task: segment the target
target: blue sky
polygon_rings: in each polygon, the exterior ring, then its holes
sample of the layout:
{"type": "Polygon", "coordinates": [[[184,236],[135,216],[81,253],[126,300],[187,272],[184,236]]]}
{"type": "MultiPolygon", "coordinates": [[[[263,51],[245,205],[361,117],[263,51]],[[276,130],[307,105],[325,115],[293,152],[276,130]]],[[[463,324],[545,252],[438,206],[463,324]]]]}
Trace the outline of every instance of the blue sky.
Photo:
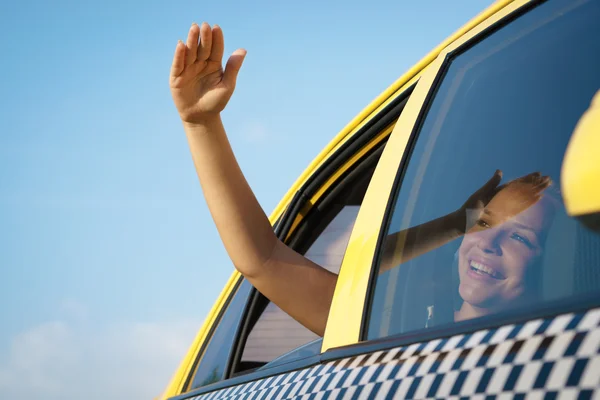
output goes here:
{"type": "Polygon", "coordinates": [[[34,1],[22,0],[0,3],[0,219],[0,262],[3,277],[0,281],[0,397],[17,399],[44,396],[50,399],[75,399],[94,386],[89,398],[147,398],[161,391],[232,270],[204,202],[178,117],[168,91],[168,73],[176,41],[184,38],[191,22],[218,23],[224,29],[227,54],[241,46],[249,50],[235,93],[223,116],[236,155],[262,206],[269,214],[289,186],[332,137],[368,103],[437,44],[492,2],[469,0],[454,2],[439,0],[399,1],[214,1],[34,1]]]}

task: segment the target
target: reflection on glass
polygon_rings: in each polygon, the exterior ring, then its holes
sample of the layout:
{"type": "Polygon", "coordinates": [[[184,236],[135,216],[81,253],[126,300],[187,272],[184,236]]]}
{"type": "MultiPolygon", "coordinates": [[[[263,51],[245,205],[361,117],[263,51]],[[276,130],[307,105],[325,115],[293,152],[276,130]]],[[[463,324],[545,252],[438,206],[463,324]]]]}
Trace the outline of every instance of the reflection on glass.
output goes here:
{"type": "MultiPolygon", "coordinates": [[[[552,223],[559,202],[545,190],[551,185],[551,179],[538,173],[533,173],[501,185],[501,171],[497,170],[493,177],[467,199],[459,209],[438,219],[388,235],[385,242],[379,272],[383,273],[400,263],[405,263],[427,252],[435,250],[453,240],[464,236],[457,252],[458,291],[461,303],[451,319],[455,321],[486,315],[535,300],[539,296],[540,272],[539,261],[542,257],[548,230],[552,223]]],[[[426,326],[430,326],[435,319],[435,308],[431,304],[427,309],[426,326]]]]}
{"type": "Polygon", "coordinates": [[[501,311],[522,304],[529,304],[539,297],[541,270],[540,261],[544,250],[545,240],[556,209],[556,202],[550,195],[546,195],[541,191],[549,181],[538,180],[534,178],[511,182],[494,196],[481,212],[473,225],[462,240],[458,253],[459,294],[462,301],[460,308],[455,314],[455,320],[462,320],[501,311]]]}

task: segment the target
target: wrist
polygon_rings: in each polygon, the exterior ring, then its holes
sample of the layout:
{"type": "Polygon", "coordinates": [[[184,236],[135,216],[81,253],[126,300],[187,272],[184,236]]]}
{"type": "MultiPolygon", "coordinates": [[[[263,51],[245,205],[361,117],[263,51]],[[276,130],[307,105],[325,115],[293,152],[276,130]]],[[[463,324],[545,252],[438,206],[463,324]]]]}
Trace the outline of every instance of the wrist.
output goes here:
{"type": "Polygon", "coordinates": [[[459,209],[451,213],[449,216],[450,223],[454,232],[458,235],[465,235],[467,228],[467,219],[466,210],[460,207],[459,209]]]}
{"type": "Polygon", "coordinates": [[[189,121],[182,119],[182,123],[186,131],[190,130],[190,131],[210,129],[216,125],[222,124],[221,120],[220,113],[213,114],[209,114],[201,118],[194,119],[193,121],[189,121]]]}

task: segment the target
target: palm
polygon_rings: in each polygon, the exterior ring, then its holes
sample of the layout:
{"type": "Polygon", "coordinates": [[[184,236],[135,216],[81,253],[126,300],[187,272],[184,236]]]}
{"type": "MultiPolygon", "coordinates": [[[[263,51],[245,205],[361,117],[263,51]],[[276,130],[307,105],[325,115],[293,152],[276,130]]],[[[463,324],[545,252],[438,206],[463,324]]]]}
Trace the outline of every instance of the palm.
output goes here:
{"type": "Polygon", "coordinates": [[[497,204],[497,207],[501,209],[504,216],[509,218],[517,215],[524,211],[539,201],[543,192],[551,183],[550,177],[543,177],[538,174],[531,174],[510,182],[500,187],[498,192],[502,192],[503,196],[495,196],[494,200],[497,204]]]}
{"type": "Polygon", "coordinates": [[[172,79],[171,86],[172,95],[179,111],[186,114],[196,115],[217,109],[223,99],[227,96],[229,91],[223,82],[223,71],[220,64],[215,62],[201,62],[197,61],[185,69],[181,75],[172,79]]]}
{"type": "Polygon", "coordinates": [[[210,28],[207,24],[203,24],[201,28],[194,24],[190,30],[186,45],[180,42],[177,46],[171,71],[170,82],[171,92],[176,106],[183,121],[188,122],[198,122],[207,116],[217,114],[223,110],[234,90],[236,77],[246,52],[242,50],[236,51],[227,63],[227,68],[223,71],[222,64],[222,58],[224,45],[222,32],[219,27],[210,28]],[[200,44],[197,43],[200,36],[200,44]]]}
{"type": "Polygon", "coordinates": [[[505,204],[506,213],[514,216],[538,201],[541,195],[541,192],[549,186],[551,182],[549,177],[542,176],[537,172],[526,175],[500,186],[499,185],[502,178],[502,173],[498,169],[493,177],[467,199],[459,211],[466,222],[463,228],[465,232],[469,230],[480,216],[485,206],[501,191],[505,191],[505,194],[511,194],[507,198],[512,200],[505,204]]]}

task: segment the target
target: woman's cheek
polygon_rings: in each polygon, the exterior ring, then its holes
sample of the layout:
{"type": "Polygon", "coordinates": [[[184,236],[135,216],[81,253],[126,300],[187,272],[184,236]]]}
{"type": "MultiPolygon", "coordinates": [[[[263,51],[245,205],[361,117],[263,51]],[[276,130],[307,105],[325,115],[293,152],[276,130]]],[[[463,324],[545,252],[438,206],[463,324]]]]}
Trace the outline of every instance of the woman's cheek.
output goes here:
{"type": "Polygon", "coordinates": [[[508,271],[510,275],[523,279],[527,268],[532,262],[535,257],[534,252],[523,244],[515,240],[504,244],[505,267],[508,271]]]}
{"type": "Polygon", "coordinates": [[[505,267],[508,280],[504,297],[508,299],[514,299],[522,296],[526,289],[526,279],[525,279],[528,266],[532,264],[534,258],[532,252],[521,249],[517,246],[512,245],[509,247],[507,246],[504,254],[505,258],[504,268],[505,267]]]}
{"type": "Polygon", "coordinates": [[[464,259],[471,248],[475,245],[476,241],[477,234],[468,234],[463,237],[463,239],[459,248],[459,256],[460,256],[464,259]]]}
{"type": "Polygon", "coordinates": [[[459,248],[458,255],[458,268],[459,276],[463,277],[461,276],[466,272],[467,266],[467,255],[472,246],[472,241],[464,237],[462,242],[459,248]]]}

